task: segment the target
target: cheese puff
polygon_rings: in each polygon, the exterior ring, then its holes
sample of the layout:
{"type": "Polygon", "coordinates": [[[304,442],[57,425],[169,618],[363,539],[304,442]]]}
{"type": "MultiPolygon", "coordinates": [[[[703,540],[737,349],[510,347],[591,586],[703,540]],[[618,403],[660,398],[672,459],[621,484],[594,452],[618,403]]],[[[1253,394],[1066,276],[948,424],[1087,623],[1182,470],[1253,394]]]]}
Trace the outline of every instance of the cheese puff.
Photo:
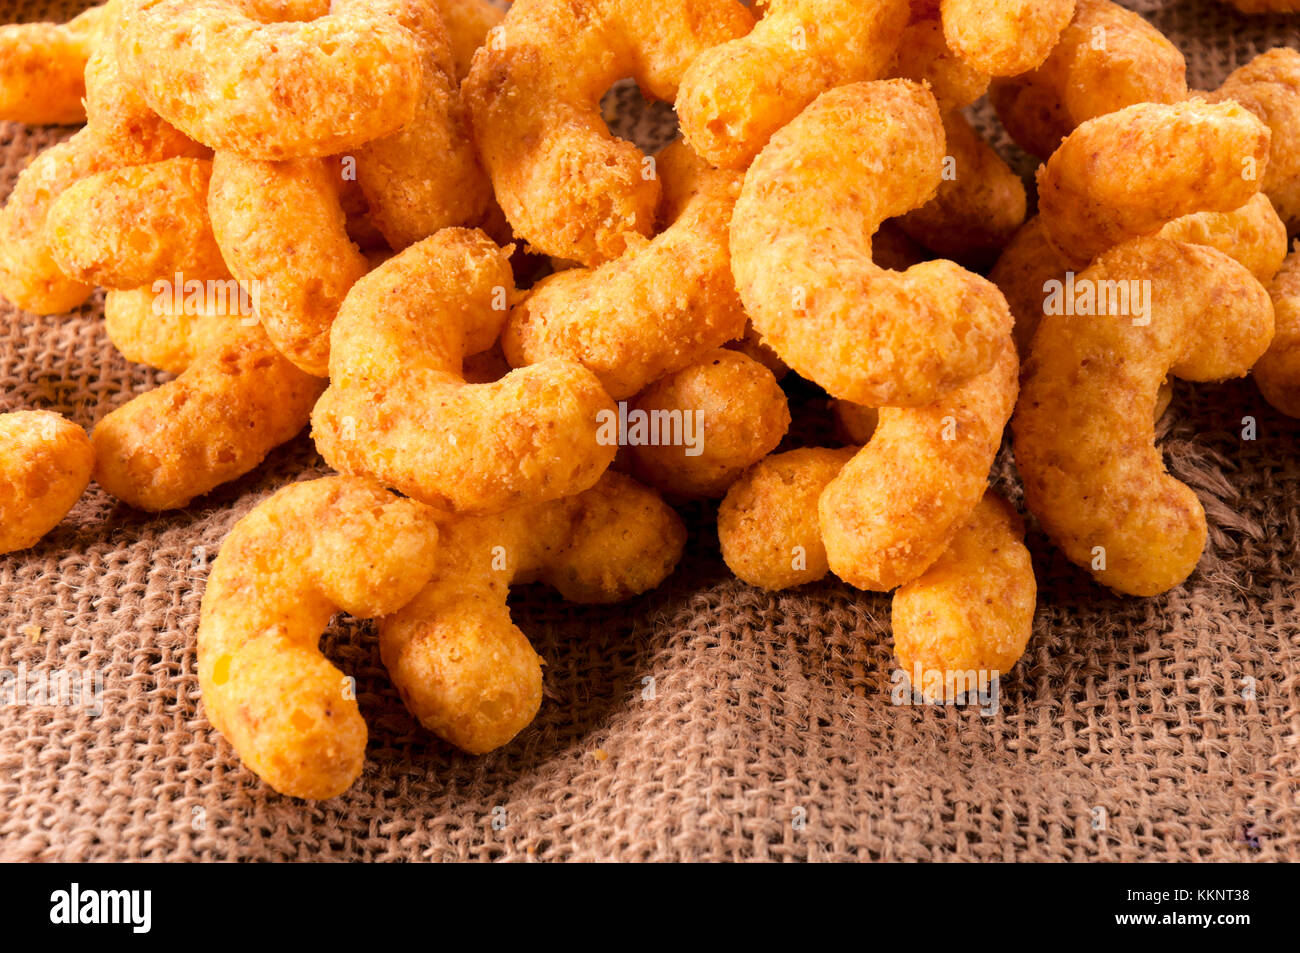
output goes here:
{"type": "Polygon", "coordinates": [[[1037,588],[1030,554],[1023,543],[1024,527],[1021,518],[1005,500],[989,490],[975,507],[970,519],[954,536],[947,549],[920,577],[900,587],[892,598],[891,613],[895,654],[899,665],[913,683],[913,688],[933,699],[953,700],[950,690],[962,691],[954,677],[968,678],[966,673],[990,673],[999,677],[1016,666],[1032,634],[1037,588]],[[914,674],[920,672],[924,683],[915,685],[914,674]]]}
{"type": "Polygon", "coordinates": [[[0,414],[0,555],[31,547],[64,518],[80,498],[89,484],[94,463],[94,451],[84,431],[56,413],[44,411],[20,411],[0,414]]]}
{"type": "Polygon", "coordinates": [[[631,75],[647,96],[672,102],[688,64],[705,49],[743,34],[753,20],[736,0],[674,0],[649,5],[638,0],[531,0],[514,5],[488,44],[479,49],[462,90],[470,107],[474,133],[500,204],[517,235],[538,252],[594,266],[621,256],[636,236],[651,234],[660,186],[647,159],[634,144],[612,136],[601,115],[599,100],[612,83],[631,75]]]}
{"type": "Polygon", "coordinates": [[[830,402],[833,417],[837,434],[848,443],[859,445],[865,445],[874,434],[879,424],[879,410],[837,399],[830,402]]]}
{"type": "Polygon", "coordinates": [[[1186,63],[1179,49],[1139,15],[1109,0],[1077,0],[1074,15],[1046,60],[1035,71],[993,82],[990,99],[1010,137],[1028,152],[1043,158],[1050,156],[1064,138],[1083,122],[1140,103],[1175,103],[1187,98],[1186,63]]]}
{"type": "Polygon", "coordinates": [[[461,81],[468,75],[474,54],[486,42],[493,27],[499,25],[505,14],[503,10],[486,0],[436,0],[450,42],[456,77],[461,81]]]}
{"type": "Polygon", "coordinates": [[[720,498],[743,470],[773,451],[787,432],[791,420],[787,400],[774,375],[763,365],[734,350],[717,349],[704,355],[697,363],[658,380],[634,399],[628,417],[640,410],[659,437],[658,443],[632,442],[630,422],[628,443],[637,477],[657,489],[681,497],[720,498]]]}
{"type": "Polygon", "coordinates": [[[1263,171],[1268,161],[1270,130],[1250,112],[1233,102],[1212,104],[1196,99],[1177,104],[1140,104],[1082,123],[1038,171],[1039,211],[1047,238],[1065,255],[1084,265],[1103,251],[1131,238],[1153,233],[1171,220],[1196,211],[1230,211],[1244,205],[1259,189],[1259,178],[1251,170],[1263,171]]]}
{"type": "Polygon", "coordinates": [[[321,653],[317,643],[333,615],[341,610],[360,618],[390,615],[410,600],[428,581],[435,565],[437,530],[432,512],[421,504],[398,497],[356,477],[329,477],[286,486],[245,515],[227,536],[209,574],[197,637],[197,662],[200,690],[207,717],[250,768],[275,790],[294,797],[326,799],[343,793],[362,772],[368,733],[347,678],[321,653]]]}
{"type": "Polygon", "coordinates": [[[632,241],[623,255],[594,269],[570,268],[541,280],[512,310],[502,338],[503,351],[514,366],[520,367],[552,357],[578,361],[596,374],[610,395],[616,399],[632,396],[658,378],[688,366],[710,350],[743,335],[746,319],[731,272],[728,227],[742,178],[736,173],[711,169],[678,141],[659,154],[656,163],[664,185],[660,218],[668,225],[655,239],[632,241]]]}
{"type": "Polygon", "coordinates": [[[0,25],[0,120],[34,124],[75,124],[85,121],[85,67],[92,50],[100,41],[108,16],[108,4],[100,4],[85,11],[66,23],[33,23],[0,25]]]}
{"type": "Polygon", "coordinates": [[[724,561],[736,576],[750,585],[776,591],[822,579],[830,570],[818,523],[818,500],[824,489],[857,452],[857,447],[838,448],[803,448],[766,457],[748,469],[729,489],[718,510],[718,536],[724,561]]]}
{"type": "MultiPolygon", "coordinates": [[[[105,330],[110,340],[122,355],[131,361],[179,375],[194,363],[198,355],[233,336],[241,335],[239,319],[229,308],[209,301],[206,293],[200,297],[201,307],[175,309],[169,288],[142,287],[128,290],[110,290],[104,297],[105,330]]],[[[239,290],[228,286],[226,291],[238,296],[239,290]]],[[[251,324],[254,318],[246,316],[251,324]]]]}
{"type": "Polygon", "coordinates": [[[725,343],[724,347],[743,354],[767,368],[779,383],[791,370],[753,328],[752,323],[747,321],[743,335],[739,338],[725,343]]]}
{"type": "Polygon", "coordinates": [[[405,608],[379,621],[379,644],[383,660],[407,707],[427,729],[467,752],[479,755],[503,746],[534,719],[542,699],[542,661],[510,617],[507,596],[511,584],[544,581],[571,602],[613,603],[652,589],[671,573],[682,553],[687,534],[680,519],[655,493],[620,474],[609,471],[593,487],[575,496],[509,510],[495,516],[461,517],[441,520],[437,566],[431,580],[405,608]]]}
{"type": "Polygon", "coordinates": [[[989,473],[1017,397],[1018,359],[1008,336],[993,368],[953,393],[929,405],[915,408],[882,407],[873,437],[824,490],[819,501],[820,527],[831,570],[844,581],[861,589],[888,591],[915,579],[937,560],[985,492],[989,473]]]}
{"type": "Polygon", "coordinates": [[[694,150],[715,166],[742,169],[749,165],[777,130],[787,125],[823,92],[834,87],[883,77],[888,71],[908,21],[909,9],[905,0],[768,0],[765,14],[747,35],[699,54],[687,71],[677,96],[676,108],[683,135],[694,150]]]}
{"type": "Polygon", "coordinates": [[[940,106],[944,111],[965,109],[986,93],[991,78],[988,74],[977,69],[948,46],[940,20],[936,18],[924,18],[911,22],[904,32],[889,71],[890,76],[908,79],[924,84],[928,83],[940,106]]]}
{"type": "Polygon", "coordinates": [[[1204,511],[1193,490],[1168,475],[1154,442],[1154,406],[1161,383],[1169,376],[1196,381],[1214,381],[1244,375],[1267,349],[1273,333],[1273,307],[1265,290],[1245,268],[1217,250],[1155,238],[1136,239],[1105,253],[1079,277],[1107,300],[1106,313],[1075,317],[1055,314],[1041,323],[1025,367],[1023,392],[1013,425],[1016,463],[1025,486],[1026,504],[1068,559],[1090,570],[1098,581],[1121,593],[1150,596],[1180,584],[1194,569],[1207,539],[1204,511]],[[1124,306],[1116,291],[1133,287],[1146,298],[1147,307],[1124,306]]]}
{"type": "Polygon", "coordinates": [[[941,180],[945,136],[934,96],[909,80],[888,80],[843,86],[824,94],[788,126],[776,133],[746,174],[731,224],[732,267],[739,293],[755,328],[787,364],[837,397],[872,406],[922,406],[952,391],[990,368],[1013,321],[996,286],[948,261],[928,261],[901,272],[882,269],[873,262],[871,238],[882,220],[923,205],[933,197],[941,180]]]}
{"type": "Polygon", "coordinates": [[[1074,13],[1075,0],[941,0],[940,11],[945,36],[949,46],[980,71],[995,76],[1014,76],[1036,68],[1047,58],[1074,13]]]}
{"type": "Polygon", "coordinates": [[[492,347],[515,290],[506,254],[480,231],[448,228],[395,256],[357,283],[344,301],[332,331],[329,387],[312,414],[315,441],[326,461],[342,472],[365,474],[442,510],[481,514],[578,493],[593,485],[615,456],[616,444],[601,442],[596,424],[615,409],[594,374],[572,361],[550,360],[514,371],[493,384],[469,385],[462,376],[463,356],[492,347]]]}
{"type": "Polygon", "coordinates": [[[368,269],[367,261],[350,239],[332,174],[321,161],[308,159],[279,163],[256,161],[220,151],[214,158],[208,205],[212,230],[230,271],[246,287],[260,289],[260,315],[270,340],[294,364],[309,374],[326,377],[329,359],[329,332],[337,311],[349,289],[368,269]]]}
{"type": "Polygon", "coordinates": [[[1300,245],[1297,245],[1269,286],[1275,314],[1275,336],[1266,353],[1253,368],[1254,379],[1265,399],[1275,408],[1291,417],[1300,417],[1300,245]]]}

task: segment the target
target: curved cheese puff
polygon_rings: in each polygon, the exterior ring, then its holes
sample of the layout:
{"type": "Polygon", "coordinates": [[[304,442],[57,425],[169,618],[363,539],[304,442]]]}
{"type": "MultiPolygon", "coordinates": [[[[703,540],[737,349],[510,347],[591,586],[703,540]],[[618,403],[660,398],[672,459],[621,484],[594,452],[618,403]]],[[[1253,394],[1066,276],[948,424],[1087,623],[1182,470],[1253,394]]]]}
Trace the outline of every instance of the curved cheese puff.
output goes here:
{"type": "Polygon", "coordinates": [[[1086,263],[1108,248],[1134,237],[1151,234],[1173,219],[1198,211],[1230,211],[1244,205],[1259,189],[1259,179],[1268,161],[1270,131],[1249,111],[1233,102],[1214,104],[1194,100],[1173,105],[1140,104],[1087,121],[1072,132],[1038,173],[1039,212],[1046,235],[1058,250],[1075,262],[1086,263]]]}
{"type": "Polygon", "coordinates": [[[20,411],[0,414],[0,555],[32,546],[64,518],[80,498],[89,484],[94,463],[94,451],[84,431],[58,414],[45,411],[20,411]]]}
{"type": "Polygon", "coordinates": [[[940,180],[945,141],[937,105],[928,91],[905,79],[847,85],[824,94],[793,122],[777,133],[748,171],[731,223],[732,266],[738,290],[755,328],[788,365],[835,396],[871,406],[925,405],[989,369],[1011,327],[1011,316],[996,286],[948,261],[925,262],[900,273],[882,269],[873,263],[871,237],[883,219],[914,209],[932,198],[940,180]]]}
{"type": "Polygon", "coordinates": [[[160,115],[195,139],[217,149],[268,160],[326,156],[350,150],[395,130],[413,118],[421,66],[416,41],[397,21],[401,0],[333,0],[327,14],[306,21],[266,22],[254,17],[269,12],[246,0],[124,0],[115,48],[125,74],[160,115]]]}
{"type": "Polygon", "coordinates": [[[505,14],[503,10],[486,0],[437,0],[437,4],[448,35],[457,79],[462,80],[468,75],[474,54],[487,40],[491,30],[501,22],[505,14]]]}
{"type": "Polygon", "coordinates": [[[1066,137],[1082,122],[1140,103],[1175,103],[1187,98],[1186,63],[1179,49],[1139,15],[1109,0],[1078,0],[1073,17],[1049,56],[1038,69],[1016,77],[994,81],[989,95],[1008,134],[1028,152],[1046,159],[1066,137]]]}
{"type": "Polygon", "coordinates": [[[1275,336],[1266,353],[1253,368],[1254,379],[1261,392],[1272,406],[1291,417],[1300,417],[1300,245],[1287,259],[1269,286],[1275,314],[1275,336]]]}
{"type": "Polygon", "coordinates": [[[316,445],[329,464],[343,472],[365,474],[442,510],[482,514],[570,495],[592,486],[612,461],[617,446],[600,441],[597,422],[615,410],[593,373],[574,362],[554,360],[514,371],[492,384],[468,385],[462,375],[462,357],[492,346],[514,290],[507,256],[481,232],[448,228],[387,261],[356,284],[342,306],[333,329],[329,387],[312,415],[316,445]]]}
{"type": "Polygon", "coordinates": [[[704,355],[697,363],[656,381],[635,399],[629,412],[628,444],[637,477],[661,491],[683,497],[719,498],[745,469],[774,450],[788,430],[791,421],[787,399],[771,371],[758,362],[734,350],[717,349],[704,355]],[[658,442],[644,443],[632,439],[635,412],[640,411],[658,442]]]}
{"type": "Polygon", "coordinates": [[[1024,543],[1024,523],[1009,503],[988,490],[938,560],[918,578],[899,588],[892,599],[891,612],[895,653],[900,668],[907,673],[915,689],[929,697],[953,700],[955,694],[977,687],[955,681],[972,672],[1001,677],[1015,667],[1032,635],[1037,589],[1031,557],[1024,543]],[[921,672],[922,685],[912,676],[921,672]]]}
{"type": "Polygon", "coordinates": [[[468,116],[460,97],[449,42],[434,0],[395,0],[399,22],[418,40],[421,59],[419,93],[413,119],[392,134],[363,145],[357,153],[356,178],[368,202],[370,218],[393,249],[400,250],[446,226],[476,224],[483,216],[492,197],[490,184],[477,156],[470,134],[468,116]]]}
{"type": "Polygon", "coordinates": [[[109,291],[104,298],[105,331],[110,340],[122,355],[128,360],[179,375],[193,363],[199,354],[234,335],[241,334],[238,315],[229,308],[230,293],[239,294],[232,281],[226,288],[227,300],[220,306],[210,302],[206,293],[200,298],[196,294],[196,307],[175,309],[172,289],[162,284],[156,292],[153,287],[109,291]]]}
{"type": "Polygon", "coordinates": [[[1204,510],[1191,489],[1167,474],[1154,441],[1154,406],[1161,383],[1168,376],[1209,382],[1244,375],[1265,351],[1273,334],[1273,309],[1266,292],[1245,268],[1216,250],[1159,239],[1137,239],[1105,253],[1080,277],[1106,296],[1109,315],[1052,316],[1039,327],[1025,368],[1024,389],[1013,425],[1016,463],[1025,486],[1027,505],[1066,556],[1112,589],[1134,595],[1153,596],[1180,584],[1194,569],[1207,539],[1204,510]],[[1145,319],[1116,313],[1113,284],[1146,281],[1149,307],[1145,319]]]}
{"type": "Polygon", "coordinates": [[[671,0],[651,5],[634,0],[532,0],[514,5],[490,42],[480,50],[462,90],[471,111],[474,133],[501,206],[516,233],[539,252],[593,266],[623,254],[631,236],[651,233],[659,188],[645,157],[633,143],[612,137],[601,116],[599,100],[612,83],[632,75],[648,96],[673,101],[686,66],[703,50],[742,34],[751,22],[747,11],[734,0],[671,0]]]}
{"type": "Polygon", "coordinates": [[[86,10],[66,23],[43,22],[0,25],[0,120],[34,124],[75,124],[85,121],[85,67],[92,50],[99,42],[108,19],[108,4],[104,3],[86,10]]]}
{"type": "Polygon", "coordinates": [[[960,110],[972,104],[986,92],[990,82],[990,75],[978,70],[949,47],[940,20],[936,18],[915,19],[904,31],[889,71],[890,76],[908,79],[924,84],[928,83],[942,110],[960,110]]]}
{"type": "Polygon", "coordinates": [[[222,152],[214,157],[208,207],[213,233],[232,274],[247,288],[260,290],[260,315],[270,339],[290,361],[309,374],[326,377],[329,360],[329,332],[337,311],[349,289],[368,269],[367,261],[351,241],[333,177],[321,161],[308,159],[281,163],[261,162],[222,152]]]}
{"type": "Polygon", "coordinates": [[[716,46],[698,56],[684,75],[675,105],[683,135],[692,148],[715,166],[742,169],[749,165],[777,130],[785,126],[825,90],[850,83],[878,79],[887,73],[909,17],[908,0],[768,0],[765,15],[745,37],[716,46]]]}
{"type": "Polygon", "coordinates": [[[879,423],[879,409],[866,407],[847,401],[835,399],[830,402],[837,433],[848,443],[861,446],[867,443],[874,434],[879,423]]]}
{"type": "Polygon", "coordinates": [[[731,272],[728,226],[740,187],[739,174],[710,169],[679,142],[667,148],[656,160],[663,184],[661,219],[669,224],[654,240],[631,240],[624,255],[595,269],[570,268],[540,281],[512,311],[501,342],[507,357],[517,367],[554,357],[579,361],[597,375],[611,396],[618,399],[633,395],[658,378],[689,365],[706,352],[744,334],[745,316],[731,272]]]}
{"type": "Polygon", "coordinates": [[[154,279],[188,270],[194,275],[218,277],[228,274],[210,227],[206,203],[212,163],[204,159],[176,158],[157,163],[121,168],[86,177],[67,188],[51,206],[45,227],[53,258],[63,272],[78,281],[113,289],[131,289],[150,284],[154,279]]]}
{"type": "Polygon", "coordinates": [[[319,651],[318,642],[333,615],[341,610],[360,618],[390,615],[410,600],[429,580],[436,557],[437,528],[431,510],[356,478],[331,477],[288,485],[244,515],[225,539],[208,578],[196,643],[200,690],[208,719],[236,750],[245,764],[278,792],[297,797],[326,800],[344,792],[362,772],[367,732],[346,677],[319,651]]]}
{"type": "Polygon", "coordinates": [[[979,70],[994,76],[1015,76],[1038,67],[1048,56],[1074,13],[1075,0],[941,0],[940,11],[945,35],[949,46],[979,70]]]}
{"type": "Polygon", "coordinates": [[[508,510],[495,516],[449,518],[440,522],[439,555],[433,578],[405,608],[379,622],[381,656],[408,709],[426,728],[465,751],[480,755],[506,744],[534,719],[542,700],[542,661],[511,619],[506,596],[511,585],[537,580],[554,587],[568,600],[585,603],[612,603],[652,589],[671,573],[683,551],[686,533],[680,519],[656,494],[619,473],[608,472],[593,487],[573,497],[508,510]]]}
{"type": "Polygon", "coordinates": [[[989,472],[1002,440],[1002,432],[1016,402],[1018,365],[1014,348],[1008,336],[993,368],[953,393],[929,405],[915,408],[882,407],[874,436],[827,487],[819,501],[820,526],[831,569],[843,580],[861,589],[887,591],[918,578],[941,555],[985,491],[989,472]]]}

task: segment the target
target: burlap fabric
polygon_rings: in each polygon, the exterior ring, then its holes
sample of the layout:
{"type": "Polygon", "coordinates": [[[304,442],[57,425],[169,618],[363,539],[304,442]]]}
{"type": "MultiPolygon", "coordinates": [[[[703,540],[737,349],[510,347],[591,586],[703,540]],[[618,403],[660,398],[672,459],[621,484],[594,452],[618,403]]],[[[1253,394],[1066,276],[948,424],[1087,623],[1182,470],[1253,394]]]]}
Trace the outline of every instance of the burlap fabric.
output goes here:
{"type": "MultiPolygon", "coordinates": [[[[1041,597],[1034,638],[990,718],[973,709],[893,706],[888,598],[829,583],[773,596],[736,583],[719,560],[711,506],[686,510],[692,538],[681,569],[661,590],[616,608],[571,607],[537,587],[516,593],[515,617],[547,662],[545,702],[538,720],[507,748],[476,760],[420,731],[385,678],[370,625],[341,620],[324,637],[325,651],[355,677],[372,738],[365,775],[344,797],[318,804],[279,797],[246,770],[202,715],[193,646],[207,567],[234,521],[281,484],[325,472],[306,436],[279,450],[254,474],[168,517],[149,517],[119,505],[94,486],[67,520],[32,551],[0,559],[0,672],[100,674],[103,712],[68,704],[0,705],[0,858],[63,860],[799,860],[1300,860],[1300,552],[1300,424],[1272,412],[1249,382],[1180,389],[1164,425],[1170,468],[1202,496],[1213,529],[1201,567],[1185,586],[1157,599],[1121,599],[1102,590],[1031,532],[1041,597]],[[1242,440],[1244,416],[1257,418],[1257,440],[1242,440]]],[[[71,315],[40,318],[0,307],[0,409],[53,408],[86,426],[165,378],[122,360],[102,334],[99,298],[71,315]]],[[[1300,45],[1300,18],[1243,18],[1208,0],[1134,3],[1187,52],[1193,84],[1208,88],[1255,53],[1277,44],[1300,45]]],[[[0,125],[0,193],[32,154],[69,131],[0,125]]],[[[619,129],[654,143],[670,133],[670,110],[642,110],[634,90],[608,100],[619,129]]],[[[795,384],[802,434],[824,433],[824,401],[795,384]]],[[[64,15],[81,4],[1,3],[4,21],[64,15]]],[[[1013,471],[1004,458],[996,479],[1017,500],[1013,471]]]]}

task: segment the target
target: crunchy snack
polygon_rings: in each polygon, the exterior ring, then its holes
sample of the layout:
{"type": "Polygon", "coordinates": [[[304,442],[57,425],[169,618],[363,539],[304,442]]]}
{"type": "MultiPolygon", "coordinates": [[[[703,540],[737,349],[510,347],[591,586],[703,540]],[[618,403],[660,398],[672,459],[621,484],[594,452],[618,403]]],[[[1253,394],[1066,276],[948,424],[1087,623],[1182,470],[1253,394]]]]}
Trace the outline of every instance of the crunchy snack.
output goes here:
{"type": "Polygon", "coordinates": [[[1074,13],[1075,0],[941,0],[940,11],[944,32],[949,46],[977,69],[993,76],[1015,76],[1036,68],[1047,58],[1074,13]]]}
{"type": "Polygon", "coordinates": [[[671,573],[683,551],[686,533],[679,517],[651,491],[619,473],[608,472],[593,487],[575,496],[509,510],[493,516],[447,518],[441,521],[437,567],[430,582],[403,609],[379,621],[381,656],[407,707],[429,731],[470,753],[483,754],[507,743],[534,719],[542,698],[542,661],[511,619],[506,597],[512,584],[538,580],[555,588],[568,600],[584,603],[612,603],[652,589],[671,573]]]}
{"type": "Polygon", "coordinates": [[[882,269],[873,262],[871,237],[882,220],[920,206],[933,197],[940,182],[944,140],[940,114],[932,94],[906,79],[845,85],[824,94],[772,139],[748,171],[730,226],[732,265],[738,290],[755,328],[788,365],[838,397],[871,406],[924,406],[989,369],[1013,323],[1005,302],[994,285],[948,261],[928,261],[901,272],[882,269]]]}
{"type": "Polygon", "coordinates": [[[864,445],[871,439],[879,423],[879,410],[843,400],[831,400],[831,409],[837,433],[849,444],[864,445]]]}
{"type": "Polygon", "coordinates": [[[617,413],[594,374],[575,362],[552,359],[514,371],[493,384],[467,385],[461,373],[463,355],[489,349],[495,340],[515,291],[507,255],[479,230],[445,229],[384,263],[356,284],[340,308],[331,336],[330,385],[312,414],[314,438],[325,460],[342,472],[365,474],[444,511],[480,514],[571,495],[592,486],[614,458],[617,444],[601,442],[597,426],[602,415],[617,413]]]}
{"type": "Polygon", "coordinates": [[[503,10],[486,0],[436,0],[450,43],[456,78],[461,81],[468,75],[474,54],[487,40],[492,29],[500,24],[505,14],[503,10]]]}
{"type": "Polygon", "coordinates": [[[230,337],[245,333],[240,322],[247,319],[252,324],[252,316],[240,315],[228,296],[224,303],[204,295],[193,298],[189,308],[183,298],[181,308],[175,308],[174,295],[156,291],[151,286],[125,290],[109,290],[104,299],[105,330],[109,339],[123,356],[129,360],[178,375],[194,363],[198,355],[230,337]]]}
{"type": "Polygon", "coordinates": [[[594,0],[576,5],[564,0],[532,0],[512,6],[493,41],[480,49],[462,90],[471,110],[474,133],[501,206],[516,233],[539,252],[593,266],[621,256],[634,236],[651,234],[660,186],[647,159],[634,144],[612,137],[601,116],[598,100],[613,82],[632,75],[646,95],[672,102],[687,65],[703,50],[743,34],[752,19],[736,0],[675,0],[651,5],[627,0],[594,0]]]}
{"type": "Polygon", "coordinates": [[[1300,245],[1296,246],[1268,287],[1274,308],[1275,322],[1275,336],[1267,351],[1254,366],[1253,373],[1256,384],[1267,401],[1275,408],[1291,417],[1300,417],[1300,245]]]}
{"type": "Polygon", "coordinates": [[[88,9],[66,23],[48,22],[0,25],[0,120],[34,124],[75,124],[85,121],[85,67],[92,50],[99,43],[108,20],[108,4],[104,3],[88,9]]]}
{"type": "Polygon", "coordinates": [[[1016,463],[1025,486],[1027,506],[1070,560],[1090,570],[1102,584],[1129,595],[1155,595],[1181,583],[1194,569],[1207,539],[1204,510],[1191,489],[1167,474],[1154,440],[1154,406],[1161,383],[1169,376],[1196,381],[1213,381],[1244,375],[1265,351],[1273,335],[1273,309],[1267,294],[1246,268],[1214,249],[1155,238],[1141,238],[1106,252],[1079,277],[1108,300],[1104,313],[1085,316],[1053,315],[1040,324],[1025,368],[1023,393],[1013,424],[1016,463]]]}
{"type": "Polygon", "coordinates": [[[435,565],[437,530],[432,511],[418,503],[397,497],[364,480],[350,477],[330,477],[286,486],[243,517],[226,538],[208,577],[197,638],[199,684],[207,716],[249,767],[278,792],[299,798],[328,799],[344,792],[362,772],[367,732],[348,680],[320,651],[317,642],[333,615],[340,610],[361,618],[390,615],[411,599],[428,581],[435,565]]]}
{"type": "Polygon", "coordinates": [[[977,69],[950,48],[944,35],[942,23],[937,17],[924,17],[914,20],[907,26],[898,45],[889,75],[928,85],[943,111],[961,110],[977,101],[988,89],[991,78],[988,74],[977,69]]]}
{"type": "Polygon", "coordinates": [[[90,481],[95,454],[84,430],[55,413],[44,411],[19,411],[0,414],[0,555],[31,547],[62,520],[82,496],[90,481]]]}
{"type": "Polygon", "coordinates": [[[746,319],[731,272],[728,227],[741,182],[740,174],[710,169],[679,141],[665,149],[657,159],[663,190],[659,219],[666,227],[650,241],[634,240],[620,257],[594,269],[570,268],[542,280],[513,308],[502,338],[503,351],[514,366],[520,367],[553,357],[578,361],[595,373],[611,396],[618,400],[635,394],[656,379],[690,365],[712,349],[743,335],[746,319]]]}

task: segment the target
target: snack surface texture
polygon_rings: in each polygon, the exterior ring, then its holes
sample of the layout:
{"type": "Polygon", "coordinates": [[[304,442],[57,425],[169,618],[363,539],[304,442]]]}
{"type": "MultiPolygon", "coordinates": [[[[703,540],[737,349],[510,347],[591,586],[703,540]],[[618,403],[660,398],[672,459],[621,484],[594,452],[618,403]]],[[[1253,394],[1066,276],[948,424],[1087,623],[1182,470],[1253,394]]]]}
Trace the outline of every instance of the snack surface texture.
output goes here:
{"type": "Polygon", "coordinates": [[[0,415],[0,555],[31,547],[63,519],[81,497],[90,481],[94,460],[94,451],[84,430],[56,414],[46,411],[17,411],[0,415]]]}

